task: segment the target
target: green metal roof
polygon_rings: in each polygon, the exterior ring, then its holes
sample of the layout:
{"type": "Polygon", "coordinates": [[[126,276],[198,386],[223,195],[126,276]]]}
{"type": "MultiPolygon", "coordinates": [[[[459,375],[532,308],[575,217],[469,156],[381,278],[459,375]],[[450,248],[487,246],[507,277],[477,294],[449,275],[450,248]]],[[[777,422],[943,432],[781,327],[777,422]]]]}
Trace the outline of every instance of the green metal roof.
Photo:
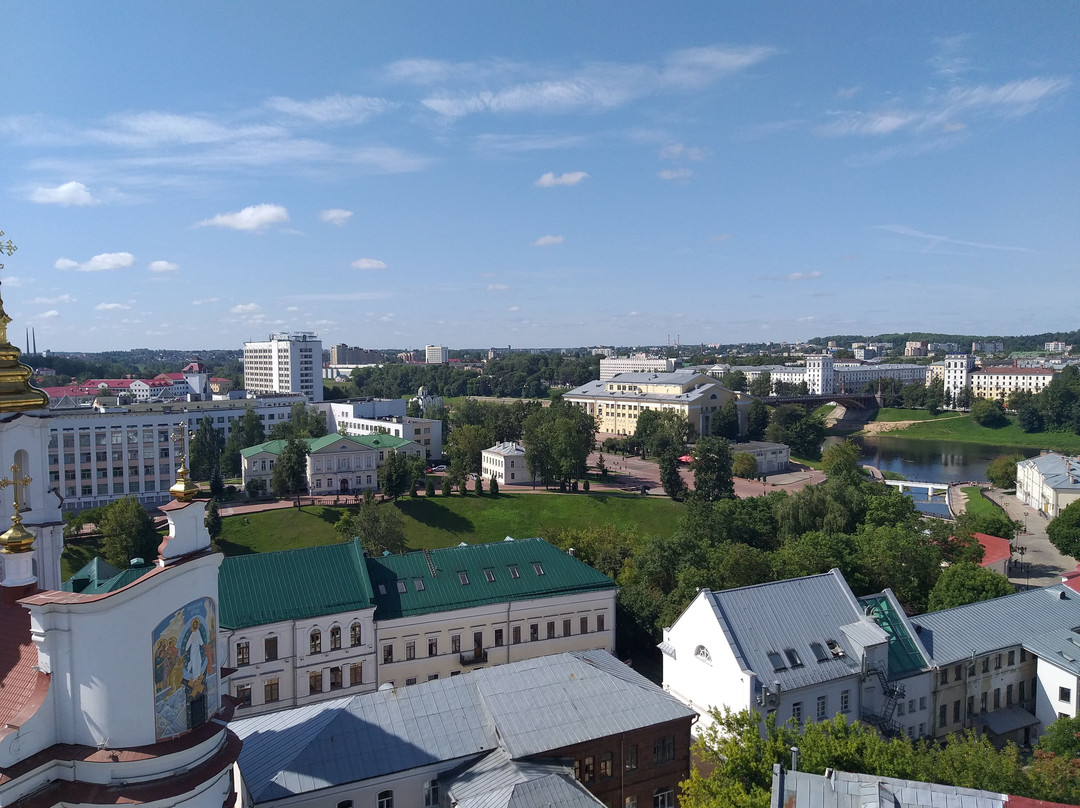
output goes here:
{"type": "Polygon", "coordinates": [[[599,591],[616,588],[615,581],[539,538],[531,538],[385,556],[367,559],[367,566],[372,585],[375,589],[376,619],[381,620],[503,602],[557,596],[574,592],[599,591]]]}
{"type": "Polygon", "coordinates": [[[154,568],[153,563],[143,563],[120,570],[99,557],[95,557],[76,573],[67,581],[61,584],[62,591],[93,595],[107,594],[122,588],[134,582],[154,568]]]}
{"type": "MultiPolygon", "coordinates": [[[[377,450],[397,449],[415,442],[383,433],[358,436],[345,436],[335,433],[318,438],[306,438],[300,439],[307,444],[309,452],[313,453],[321,450],[341,440],[345,440],[364,447],[377,450]]],[[[258,444],[241,450],[241,455],[246,458],[264,452],[279,455],[289,441],[280,439],[258,444]]]]}
{"type": "Polygon", "coordinates": [[[415,442],[406,439],[383,433],[351,437],[353,440],[375,449],[397,449],[415,442]]]}
{"type": "Polygon", "coordinates": [[[254,445],[241,450],[241,455],[246,458],[262,452],[267,452],[275,455],[279,455],[289,441],[280,439],[254,445]]]}
{"type": "Polygon", "coordinates": [[[925,667],[929,665],[905,625],[899,613],[887,596],[883,594],[859,598],[861,603],[872,608],[872,613],[878,624],[888,635],[889,672],[891,676],[902,676],[925,667]]]}
{"type": "Polygon", "coordinates": [[[347,543],[224,558],[219,571],[220,624],[224,627],[234,629],[281,621],[306,618],[372,607],[372,588],[364,564],[363,549],[357,541],[347,543]]]}

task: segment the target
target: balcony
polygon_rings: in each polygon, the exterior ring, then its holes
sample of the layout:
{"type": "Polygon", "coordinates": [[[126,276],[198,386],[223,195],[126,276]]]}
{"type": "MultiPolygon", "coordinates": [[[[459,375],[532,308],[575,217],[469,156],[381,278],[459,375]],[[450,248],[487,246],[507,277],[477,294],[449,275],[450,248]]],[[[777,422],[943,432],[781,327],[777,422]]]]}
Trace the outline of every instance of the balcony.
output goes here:
{"type": "Polygon", "coordinates": [[[468,666],[482,664],[486,664],[488,656],[486,650],[478,649],[474,649],[468,652],[459,653],[459,661],[462,666],[468,666]]]}

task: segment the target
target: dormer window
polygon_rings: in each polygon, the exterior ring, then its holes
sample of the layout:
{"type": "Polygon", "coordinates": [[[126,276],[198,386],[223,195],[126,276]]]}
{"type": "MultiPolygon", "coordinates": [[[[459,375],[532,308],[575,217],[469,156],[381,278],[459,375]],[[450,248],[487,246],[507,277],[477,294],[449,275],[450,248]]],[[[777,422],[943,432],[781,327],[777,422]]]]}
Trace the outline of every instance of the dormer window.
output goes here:
{"type": "Polygon", "coordinates": [[[788,647],[784,652],[789,664],[792,669],[804,666],[796,650],[788,647]]]}
{"type": "Polygon", "coordinates": [[[711,664],[711,655],[707,648],[702,645],[698,645],[695,650],[695,657],[707,663],[711,664]]]}

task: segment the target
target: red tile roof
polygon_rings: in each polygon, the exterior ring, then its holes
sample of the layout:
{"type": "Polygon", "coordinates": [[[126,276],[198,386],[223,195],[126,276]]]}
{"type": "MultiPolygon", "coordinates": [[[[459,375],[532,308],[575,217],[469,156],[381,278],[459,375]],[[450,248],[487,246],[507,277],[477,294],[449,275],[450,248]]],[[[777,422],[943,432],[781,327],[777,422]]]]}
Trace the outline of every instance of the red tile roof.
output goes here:
{"type": "Polygon", "coordinates": [[[0,727],[19,727],[33,714],[44,699],[48,686],[49,676],[35,669],[38,662],[38,650],[32,639],[29,611],[18,604],[0,604],[0,682],[0,727]]]}
{"type": "Polygon", "coordinates": [[[1010,542],[1006,539],[982,533],[973,533],[974,537],[977,539],[984,550],[984,556],[980,566],[987,567],[1010,558],[1011,556],[1010,542]]]}
{"type": "Polygon", "coordinates": [[[1062,577],[1062,581],[1065,586],[1075,591],[1080,592],[1080,565],[1079,563],[1075,571],[1065,573],[1062,577]]]}

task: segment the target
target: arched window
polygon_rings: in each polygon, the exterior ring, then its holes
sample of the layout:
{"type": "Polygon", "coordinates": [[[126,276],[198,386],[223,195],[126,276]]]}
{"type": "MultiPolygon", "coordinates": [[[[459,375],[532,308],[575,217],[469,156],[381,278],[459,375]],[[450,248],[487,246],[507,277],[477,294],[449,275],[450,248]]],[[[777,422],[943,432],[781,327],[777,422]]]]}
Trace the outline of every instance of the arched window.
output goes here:
{"type": "Polygon", "coordinates": [[[350,642],[352,646],[357,646],[362,644],[362,628],[361,623],[357,621],[352,623],[350,627],[350,642]]]}
{"type": "Polygon", "coordinates": [[[392,790],[378,792],[377,799],[377,808],[393,808],[394,804],[394,796],[392,790]]]}
{"type": "Polygon", "coordinates": [[[309,638],[309,651],[313,654],[322,652],[321,632],[317,629],[311,631],[309,638]]]}
{"type": "Polygon", "coordinates": [[[333,626],[330,630],[330,650],[340,650],[341,646],[341,630],[339,626],[333,626]]]}
{"type": "Polygon", "coordinates": [[[698,645],[695,650],[695,656],[703,661],[711,664],[711,655],[707,648],[702,645],[698,645]]]}

